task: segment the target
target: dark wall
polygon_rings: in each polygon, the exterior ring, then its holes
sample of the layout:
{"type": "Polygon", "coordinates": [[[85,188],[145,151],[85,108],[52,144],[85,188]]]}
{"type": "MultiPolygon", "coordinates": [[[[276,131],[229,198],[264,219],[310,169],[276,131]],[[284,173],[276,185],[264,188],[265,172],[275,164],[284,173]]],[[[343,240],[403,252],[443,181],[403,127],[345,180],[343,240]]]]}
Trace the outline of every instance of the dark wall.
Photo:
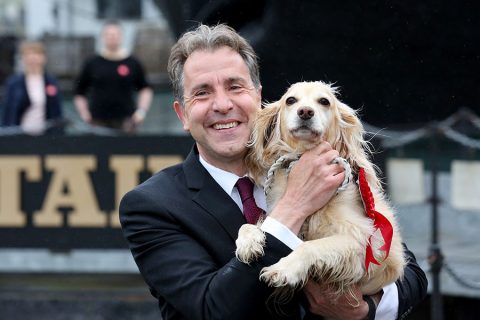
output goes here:
{"type": "Polygon", "coordinates": [[[279,98],[289,84],[301,80],[322,80],[335,83],[341,87],[341,99],[354,108],[363,107],[362,118],[372,124],[381,125],[425,122],[433,119],[442,120],[462,106],[466,106],[480,113],[480,2],[472,0],[454,1],[425,0],[421,1],[335,1],[305,0],[301,1],[281,0],[180,1],[172,0],[155,0],[168,19],[176,37],[199,22],[210,24],[224,22],[231,25],[252,43],[260,58],[264,98],[271,101],[279,98]]]}

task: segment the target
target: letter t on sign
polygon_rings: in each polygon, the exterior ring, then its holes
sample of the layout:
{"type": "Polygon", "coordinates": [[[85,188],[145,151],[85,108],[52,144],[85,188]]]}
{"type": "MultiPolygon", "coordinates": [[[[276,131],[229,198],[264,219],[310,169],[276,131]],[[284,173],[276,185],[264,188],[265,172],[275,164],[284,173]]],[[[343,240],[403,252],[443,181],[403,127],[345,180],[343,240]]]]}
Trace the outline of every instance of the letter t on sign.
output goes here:
{"type": "Polygon", "coordinates": [[[26,224],[26,213],[21,211],[21,172],[24,171],[26,179],[32,182],[41,180],[41,164],[39,156],[0,156],[0,227],[24,227],[26,224]]]}

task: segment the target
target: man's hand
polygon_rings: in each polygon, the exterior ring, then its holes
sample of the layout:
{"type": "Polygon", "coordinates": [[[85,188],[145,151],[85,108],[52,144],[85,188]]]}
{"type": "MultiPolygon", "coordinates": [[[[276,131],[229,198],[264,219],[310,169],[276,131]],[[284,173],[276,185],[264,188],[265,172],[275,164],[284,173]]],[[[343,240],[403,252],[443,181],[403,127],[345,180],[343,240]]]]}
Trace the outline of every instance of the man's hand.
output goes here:
{"type": "Polygon", "coordinates": [[[81,119],[85,122],[89,124],[93,121],[92,120],[91,114],[89,110],[88,102],[85,96],[79,95],[75,95],[74,98],[74,104],[79,114],[81,119]]]}
{"type": "Polygon", "coordinates": [[[354,297],[347,294],[336,298],[331,289],[323,287],[310,279],[306,284],[303,289],[309,303],[309,311],[314,314],[323,316],[330,319],[353,320],[362,320],[367,319],[369,308],[367,303],[363,300],[361,290],[357,287],[353,288],[354,297]]]}
{"type": "Polygon", "coordinates": [[[331,163],[335,158],[339,156],[338,152],[331,147],[328,142],[323,142],[316,147],[304,153],[289,173],[287,188],[284,195],[280,200],[273,210],[270,216],[286,226],[296,234],[298,234],[303,223],[306,218],[317,210],[322,208],[331,198],[344,180],[344,169],[341,165],[331,163]]]}
{"type": "Polygon", "coordinates": [[[133,114],[131,118],[132,121],[136,127],[138,127],[142,125],[145,119],[145,118],[147,111],[143,110],[145,109],[138,108],[133,114]]]}

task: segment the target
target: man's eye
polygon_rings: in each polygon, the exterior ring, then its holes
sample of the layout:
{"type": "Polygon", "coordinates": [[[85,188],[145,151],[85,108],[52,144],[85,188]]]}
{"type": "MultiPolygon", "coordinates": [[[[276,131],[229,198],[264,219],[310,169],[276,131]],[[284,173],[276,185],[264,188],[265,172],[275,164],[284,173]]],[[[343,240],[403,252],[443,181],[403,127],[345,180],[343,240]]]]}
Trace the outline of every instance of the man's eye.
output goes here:
{"type": "Polygon", "coordinates": [[[231,85],[230,88],[230,90],[240,90],[242,87],[239,85],[231,85]]]}
{"type": "Polygon", "coordinates": [[[194,96],[197,97],[199,97],[207,95],[209,93],[206,91],[199,91],[195,92],[194,96]]]}

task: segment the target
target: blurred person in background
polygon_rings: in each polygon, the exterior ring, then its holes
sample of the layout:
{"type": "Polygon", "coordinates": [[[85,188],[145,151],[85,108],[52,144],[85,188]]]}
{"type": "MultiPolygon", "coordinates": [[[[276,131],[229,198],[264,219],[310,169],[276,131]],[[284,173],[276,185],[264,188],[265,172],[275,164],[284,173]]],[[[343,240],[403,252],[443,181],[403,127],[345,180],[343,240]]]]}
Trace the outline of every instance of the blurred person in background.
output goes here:
{"type": "Polygon", "coordinates": [[[145,77],[144,69],[139,61],[125,50],[122,46],[123,31],[121,26],[116,21],[106,23],[103,27],[101,37],[103,47],[100,53],[88,60],[83,67],[75,88],[74,104],[82,120],[91,125],[121,130],[128,133],[133,133],[141,126],[150,107],[153,94],[152,90],[145,77]],[[137,93],[137,101],[135,102],[135,93],[137,93]]]}
{"type": "Polygon", "coordinates": [[[5,96],[2,106],[2,111],[1,125],[5,127],[12,127],[16,129],[20,132],[35,135],[46,133],[59,133],[62,129],[60,125],[62,124],[62,108],[57,81],[54,76],[45,71],[45,66],[47,59],[44,46],[41,42],[33,41],[23,41],[20,46],[21,61],[23,66],[23,72],[18,74],[14,74],[7,79],[5,87],[5,96]]]}

